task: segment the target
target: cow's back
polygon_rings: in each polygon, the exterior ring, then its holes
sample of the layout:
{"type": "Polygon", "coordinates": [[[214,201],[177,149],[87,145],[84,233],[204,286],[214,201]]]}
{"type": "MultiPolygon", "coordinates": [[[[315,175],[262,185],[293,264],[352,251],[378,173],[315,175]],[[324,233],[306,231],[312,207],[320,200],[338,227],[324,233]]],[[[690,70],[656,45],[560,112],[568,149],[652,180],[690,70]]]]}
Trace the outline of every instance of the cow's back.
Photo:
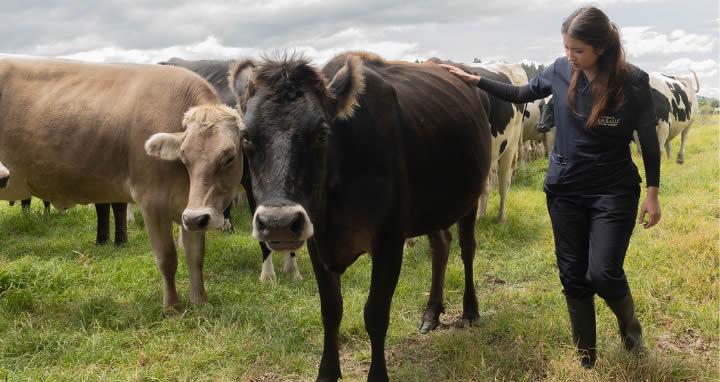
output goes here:
{"type": "Polygon", "coordinates": [[[377,60],[365,59],[366,93],[361,96],[360,108],[353,120],[358,127],[365,129],[366,121],[371,120],[379,121],[374,128],[373,136],[382,137],[376,144],[377,154],[366,153],[366,157],[371,155],[386,156],[390,153],[397,153],[400,167],[404,169],[403,177],[393,180],[397,187],[403,188],[406,193],[400,202],[405,204],[409,214],[406,231],[411,236],[451,225],[474,203],[483,186],[489,170],[490,152],[489,128],[486,115],[487,99],[434,63],[415,64],[404,62],[384,62],[377,60]],[[393,91],[378,97],[376,81],[393,91]],[[383,114],[396,113],[396,120],[386,118],[383,114]],[[365,114],[372,114],[370,119],[365,114]]]}
{"type": "Polygon", "coordinates": [[[144,152],[144,142],[152,133],[162,131],[180,131],[183,113],[194,104],[218,101],[214,91],[204,80],[182,69],[150,65],[116,64],[91,64],[60,60],[39,60],[9,59],[0,61],[0,157],[7,166],[23,175],[33,194],[50,200],[84,203],[104,201],[130,201],[131,185],[133,181],[159,181],[151,175],[166,172],[171,177],[183,171],[180,165],[150,159],[144,152]]]}

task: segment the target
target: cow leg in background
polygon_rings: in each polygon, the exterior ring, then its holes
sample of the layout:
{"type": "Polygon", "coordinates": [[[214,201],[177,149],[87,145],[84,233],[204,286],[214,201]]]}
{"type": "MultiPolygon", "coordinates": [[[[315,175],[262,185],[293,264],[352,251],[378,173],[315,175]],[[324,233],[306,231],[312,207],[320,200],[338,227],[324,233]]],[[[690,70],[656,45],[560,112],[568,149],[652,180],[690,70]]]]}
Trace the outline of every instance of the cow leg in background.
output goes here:
{"type": "Polygon", "coordinates": [[[306,243],[313,268],[320,298],[322,320],[324,332],[323,351],[318,373],[317,381],[336,381],[342,377],[339,359],[339,328],[343,313],[343,302],[341,288],[340,278],[338,273],[330,272],[324,267],[319,258],[318,243],[312,238],[306,243]]]}
{"type": "Polygon", "coordinates": [[[476,249],[475,231],[474,231],[476,219],[475,206],[472,211],[458,221],[457,226],[459,243],[461,250],[461,257],[464,265],[465,287],[463,301],[463,321],[469,324],[475,323],[480,318],[479,314],[478,303],[475,288],[473,272],[473,266],[476,249]]]}
{"type": "Polygon", "coordinates": [[[95,206],[97,220],[97,224],[96,245],[101,245],[106,244],[109,240],[109,225],[110,203],[96,203],[95,206]]]}
{"type": "Polygon", "coordinates": [[[431,250],[432,268],[432,280],[429,297],[426,308],[421,320],[419,331],[424,334],[436,328],[440,323],[439,318],[440,314],[444,312],[444,296],[443,296],[446,268],[449,255],[449,249],[452,238],[449,228],[444,230],[436,231],[427,234],[431,250]]]}
{"type": "Polygon", "coordinates": [[[367,381],[388,381],[385,357],[385,342],[390,316],[390,307],[401,269],[403,252],[404,238],[398,234],[389,235],[381,231],[372,244],[372,265],[370,289],[364,312],[365,327],[371,342],[371,363],[367,381]]]}
{"type": "Polygon", "coordinates": [[[135,222],[135,218],[131,203],[127,203],[127,212],[126,210],[127,224],[129,224],[135,222]]]}
{"type": "Polygon", "coordinates": [[[234,232],[234,226],[232,222],[231,210],[232,206],[232,201],[229,206],[223,211],[223,215],[225,220],[222,229],[223,232],[230,233],[234,232]]]}
{"type": "Polygon", "coordinates": [[[477,218],[483,217],[486,213],[490,191],[492,188],[490,180],[490,176],[488,176],[485,186],[482,192],[479,197],[478,204],[477,214],[477,218]]]}
{"type": "Polygon", "coordinates": [[[163,302],[163,306],[166,313],[174,313],[179,307],[179,301],[176,288],[176,275],[178,260],[172,233],[172,224],[166,211],[150,210],[145,206],[141,206],[141,210],[154,255],[156,264],[159,270],[164,283],[163,302]]]}
{"type": "MultiPolygon", "coordinates": [[[[262,255],[262,267],[261,274],[259,278],[260,282],[276,282],[276,274],[275,274],[271,251],[264,242],[259,242],[262,255]]],[[[247,166],[247,160],[244,163],[244,174],[242,181],[250,213],[252,218],[257,207],[256,202],[252,193],[251,182],[249,175],[249,170],[247,166]]],[[[292,272],[294,280],[303,280],[299,270],[294,252],[291,252],[290,255],[292,263],[288,264],[288,257],[285,257],[284,272],[292,272]]]]}
{"type": "Polygon", "coordinates": [[[676,162],[676,163],[681,164],[683,164],[685,160],[684,159],[684,151],[687,138],[690,128],[691,127],[687,127],[682,131],[681,135],[681,139],[680,146],[677,157],[676,162]]]}
{"type": "Polygon", "coordinates": [[[22,200],[21,201],[21,207],[24,213],[25,212],[30,212],[31,204],[31,198],[26,199],[22,200]]]}
{"type": "Polygon", "coordinates": [[[517,153],[511,151],[512,146],[508,144],[508,148],[504,154],[499,158],[498,165],[498,187],[500,198],[499,209],[497,219],[497,223],[504,223],[506,220],[506,202],[512,179],[513,173],[517,163],[516,158],[517,153]]]}
{"type": "Polygon", "coordinates": [[[182,233],[182,239],[190,280],[190,302],[195,305],[203,304],[207,302],[207,295],[205,291],[203,273],[203,268],[205,248],[205,232],[200,232],[188,231],[181,227],[182,233]]]}
{"type": "Polygon", "coordinates": [[[111,204],[113,212],[115,224],[115,233],[114,244],[117,246],[125,244],[128,240],[127,225],[127,203],[113,203],[111,204]]]}
{"type": "Polygon", "coordinates": [[[284,263],[283,272],[287,273],[292,275],[293,280],[298,281],[303,279],[299,271],[299,269],[296,256],[294,252],[285,253],[284,259],[284,263]]]}
{"type": "Polygon", "coordinates": [[[48,214],[50,211],[50,205],[51,203],[47,201],[43,200],[44,212],[44,213],[48,214]]]}
{"type": "MultiPolygon", "coordinates": [[[[660,151],[661,155],[665,148],[668,141],[670,130],[670,124],[663,121],[659,121],[657,128],[657,134],[660,151]]],[[[667,159],[671,159],[669,151],[666,151],[667,159]]]]}

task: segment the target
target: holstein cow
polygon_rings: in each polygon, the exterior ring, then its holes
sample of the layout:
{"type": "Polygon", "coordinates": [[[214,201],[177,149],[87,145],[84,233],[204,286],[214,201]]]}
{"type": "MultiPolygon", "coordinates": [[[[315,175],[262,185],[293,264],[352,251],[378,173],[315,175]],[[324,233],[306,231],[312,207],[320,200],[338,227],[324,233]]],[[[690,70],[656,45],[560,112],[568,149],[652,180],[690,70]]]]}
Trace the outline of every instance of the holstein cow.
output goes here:
{"type": "Polygon", "coordinates": [[[204,255],[205,230],[219,228],[223,223],[222,211],[239,191],[243,167],[243,159],[239,133],[243,123],[237,112],[221,103],[214,89],[202,78],[184,69],[155,65],[111,64],[88,64],[61,60],[3,59],[0,63],[0,157],[13,174],[26,182],[12,182],[0,192],[0,198],[19,194],[31,194],[53,202],[61,208],[77,203],[136,202],[142,213],[157,265],[164,281],[163,305],[168,312],[180,305],[175,284],[177,257],[172,235],[172,222],[182,223],[183,239],[190,278],[190,301],[195,304],[206,302],[202,270],[204,255]]]}
{"type": "Polygon", "coordinates": [[[676,162],[680,165],[684,163],[684,151],[689,130],[695,115],[699,111],[697,96],[700,86],[696,74],[692,70],[695,80],[695,87],[690,77],[675,76],[654,72],[650,73],[650,84],[658,120],[657,133],[661,151],[664,147],[668,159],[671,159],[671,140],[680,134],[681,140],[676,162]]]}
{"type": "Polygon", "coordinates": [[[346,53],[335,57],[321,70],[314,68],[307,59],[295,56],[240,62],[232,73],[231,82],[237,92],[246,123],[242,138],[253,180],[252,188],[259,205],[253,220],[253,236],[275,249],[295,250],[306,240],[318,286],[324,330],[324,347],[317,380],[334,381],[341,377],[338,343],[343,306],[339,276],[362,254],[369,251],[372,259],[372,276],[364,316],[372,350],[368,381],[388,380],[384,352],[392,298],[400,272],[405,238],[426,234],[435,236],[457,221],[466,278],[463,316],[474,321],[479,317],[473,281],[472,262],[475,250],[474,227],[478,198],[486,184],[491,158],[490,128],[488,124],[489,99],[432,62],[420,64],[385,61],[372,53],[346,53]]]}
{"type": "MultiPolygon", "coordinates": [[[[500,201],[497,222],[504,222],[506,218],[505,206],[513,174],[517,164],[518,149],[522,133],[522,121],[524,109],[524,104],[512,104],[488,94],[491,103],[488,109],[490,123],[492,143],[492,166],[497,172],[497,179],[500,201]]],[[[472,73],[506,83],[517,85],[523,85],[528,83],[527,75],[520,65],[500,63],[480,66],[469,66],[441,60],[437,58],[432,58],[428,61],[436,63],[445,63],[460,67],[467,72],[472,73]]],[[[479,200],[478,216],[483,216],[486,212],[489,194],[491,188],[488,184],[479,200]]]]}
{"type": "MultiPolygon", "coordinates": [[[[229,60],[185,60],[175,57],[158,64],[165,65],[171,65],[188,69],[198,74],[207,80],[210,84],[214,86],[223,102],[230,107],[235,107],[237,104],[236,96],[233,90],[229,85],[228,78],[229,72],[235,61],[229,60]]],[[[274,282],[276,279],[272,258],[272,254],[270,250],[264,242],[260,242],[260,246],[263,260],[261,274],[259,278],[261,282],[274,282]]],[[[302,279],[297,262],[296,256],[294,252],[285,252],[283,272],[292,274],[294,280],[298,280],[302,279]]],[[[247,169],[247,163],[245,165],[242,182],[250,211],[254,214],[256,207],[255,199],[252,194],[251,186],[250,173],[247,169]]],[[[230,207],[223,212],[226,219],[230,220],[230,207]]]]}
{"type": "Polygon", "coordinates": [[[542,99],[527,103],[523,118],[523,130],[520,148],[520,162],[524,165],[528,161],[530,154],[523,148],[528,142],[533,143],[540,143],[544,146],[545,154],[549,156],[554,146],[555,134],[555,130],[551,129],[546,132],[538,128],[543,111],[546,107],[546,103],[553,97],[551,96],[546,99],[542,99]]]}

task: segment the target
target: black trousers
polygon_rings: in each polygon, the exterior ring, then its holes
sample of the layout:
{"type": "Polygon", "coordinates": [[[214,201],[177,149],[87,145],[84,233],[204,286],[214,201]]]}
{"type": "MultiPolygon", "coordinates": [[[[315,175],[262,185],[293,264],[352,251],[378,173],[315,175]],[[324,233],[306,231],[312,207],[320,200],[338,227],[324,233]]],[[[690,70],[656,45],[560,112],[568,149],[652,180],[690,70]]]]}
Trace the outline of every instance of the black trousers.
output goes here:
{"type": "Polygon", "coordinates": [[[547,194],[547,207],[551,220],[554,235],[557,263],[564,294],[568,297],[577,299],[590,297],[596,294],[607,300],[613,300],[625,297],[629,291],[627,280],[623,268],[624,260],[636,219],[640,191],[639,187],[600,194],[582,195],[571,195],[547,194]]]}

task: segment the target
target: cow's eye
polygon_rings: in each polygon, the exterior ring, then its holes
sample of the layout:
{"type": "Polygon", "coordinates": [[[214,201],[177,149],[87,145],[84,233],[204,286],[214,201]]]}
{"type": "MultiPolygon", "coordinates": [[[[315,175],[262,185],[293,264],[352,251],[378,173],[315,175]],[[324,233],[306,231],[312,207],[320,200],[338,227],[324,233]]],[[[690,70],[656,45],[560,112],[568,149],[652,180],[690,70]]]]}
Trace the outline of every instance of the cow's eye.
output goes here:
{"type": "Polygon", "coordinates": [[[227,167],[233,163],[235,159],[235,156],[231,156],[224,161],[222,166],[223,168],[227,167]]]}

